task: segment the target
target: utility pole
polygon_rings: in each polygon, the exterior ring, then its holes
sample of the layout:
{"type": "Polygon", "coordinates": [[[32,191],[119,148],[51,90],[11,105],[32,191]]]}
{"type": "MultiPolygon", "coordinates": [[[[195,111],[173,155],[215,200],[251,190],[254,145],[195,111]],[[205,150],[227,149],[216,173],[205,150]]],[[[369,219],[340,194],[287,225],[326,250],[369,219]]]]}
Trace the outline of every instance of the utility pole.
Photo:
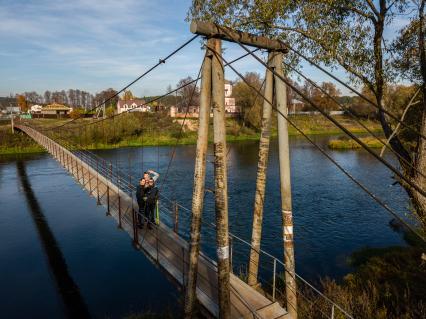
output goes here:
{"type": "MultiPolygon", "coordinates": [[[[270,141],[270,134],[272,107],[268,102],[273,101],[273,75],[271,71],[267,69],[265,77],[265,85],[264,94],[265,98],[263,102],[263,111],[261,125],[261,134],[259,144],[258,162],[255,197],[254,204],[252,230],[251,247],[248,274],[248,285],[253,286],[258,285],[257,277],[259,265],[259,254],[262,230],[263,213],[266,179],[270,141]]],[[[268,65],[272,67],[273,57],[274,53],[270,52],[268,55],[268,65]]]]}
{"type": "Polygon", "coordinates": [[[221,57],[222,51],[220,39],[210,39],[215,53],[212,59],[212,100],[213,116],[214,138],[214,148],[215,202],[216,224],[216,236],[218,264],[217,268],[218,276],[219,319],[226,319],[230,318],[230,271],[229,248],[228,219],[228,203],[227,180],[226,145],[225,111],[224,90],[224,68],[221,57]]]}
{"type": "Polygon", "coordinates": [[[194,184],[192,200],[191,228],[189,250],[189,264],[186,290],[185,295],[185,309],[184,307],[185,318],[190,319],[192,315],[196,299],[197,274],[198,268],[198,261],[200,246],[201,221],[205,189],[206,161],[208,142],[208,133],[211,105],[212,83],[212,53],[208,51],[208,47],[213,45],[213,40],[207,40],[207,47],[202,69],[199,120],[194,176],[194,184]]]}
{"type": "MultiPolygon", "coordinates": [[[[281,205],[282,213],[282,226],[284,250],[285,275],[287,310],[290,314],[292,319],[297,319],[297,302],[296,289],[295,266],[293,235],[292,200],[291,187],[290,164],[289,147],[288,126],[287,121],[280,113],[288,116],[287,100],[287,89],[285,83],[278,77],[274,75],[277,108],[278,126],[278,140],[279,156],[280,178],[281,205]]],[[[284,78],[283,61],[283,53],[277,53],[274,58],[274,62],[275,72],[284,78]]]]}

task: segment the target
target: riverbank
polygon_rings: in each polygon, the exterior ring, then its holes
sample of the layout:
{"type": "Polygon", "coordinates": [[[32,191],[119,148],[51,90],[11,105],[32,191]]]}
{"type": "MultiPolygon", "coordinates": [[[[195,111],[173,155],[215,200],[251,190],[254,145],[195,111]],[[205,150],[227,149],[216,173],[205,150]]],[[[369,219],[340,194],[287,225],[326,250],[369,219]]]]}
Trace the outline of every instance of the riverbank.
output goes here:
{"type": "MultiPolygon", "coordinates": [[[[341,283],[327,278],[320,279],[321,290],[331,299],[348,311],[354,318],[367,319],[371,318],[384,319],[415,318],[426,318],[426,305],[424,301],[426,294],[426,286],[425,281],[426,275],[425,244],[407,230],[399,229],[406,241],[407,246],[394,246],[382,248],[365,248],[352,253],[348,261],[350,265],[354,267],[354,271],[346,275],[341,283]]],[[[300,310],[300,316],[304,318],[317,318],[317,312],[312,309],[311,304],[300,298],[299,302],[300,310]]],[[[327,312],[327,306],[323,299],[313,295],[311,301],[317,305],[316,310],[321,309],[327,312]]]]}
{"type": "MultiPolygon", "coordinates": [[[[328,146],[330,149],[339,150],[347,150],[360,149],[361,145],[356,142],[355,140],[346,138],[336,138],[338,139],[333,139],[328,142],[328,146]]],[[[377,139],[373,137],[361,137],[360,140],[369,147],[372,148],[380,148],[384,146],[385,141],[383,139],[383,143],[382,143],[377,139]]]]}
{"type": "MultiPolygon", "coordinates": [[[[73,145],[80,145],[85,148],[93,150],[111,149],[127,147],[183,145],[195,144],[197,140],[197,119],[187,119],[181,132],[182,120],[176,120],[161,114],[126,114],[113,120],[106,120],[94,125],[82,126],[94,121],[90,119],[80,119],[68,125],[65,133],[57,134],[53,136],[73,145]]],[[[28,137],[21,134],[12,134],[10,125],[2,125],[0,129],[0,154],[15,154],[43,152],[43,149],[28,137]]],[[[309,116],[299,116],[290,117],[294,122],[306,135],[336,135],[343,133],[330,122],[319,115],[309,116]]],[[[258,130],[244,126],[234,119],[227,119],[227,142],[232,143],[251,140],[257,141],[260,137],[258,130]]],[[[351,118],[344,116],[339,116],[335,118],[354,134],[363,134],[368,133],[351,118]]],[[[42,128],[53,127],[65,123],[67,120],[41,119],[33,119],[29,124],[42,128]]],[[[361,120],[371,131],[380,132],[381,128],[378,122],[367,120],[361,120]]],[[[273,138],[277,136],[276,117],[272,124],[271,134],[273,138]]],[[[297,136],[301,134],[289,124],[289,136],[297,136]]],[[[209,141],[213,141],[213,127],[210,127],[209,141]]]]}

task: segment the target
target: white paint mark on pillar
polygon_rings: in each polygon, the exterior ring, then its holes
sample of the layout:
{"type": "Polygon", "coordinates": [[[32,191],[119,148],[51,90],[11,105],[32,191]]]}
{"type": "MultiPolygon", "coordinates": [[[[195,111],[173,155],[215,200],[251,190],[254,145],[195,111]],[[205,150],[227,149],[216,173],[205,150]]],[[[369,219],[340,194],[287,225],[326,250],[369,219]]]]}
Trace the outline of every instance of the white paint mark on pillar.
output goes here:
{"type": "Polygon", "coordinates": [[[229,246],[225,246],[223,247],[218,247],[217,249],[217,253],[218,259],[223,260],[228,259],[229,257],[229,246]]]}

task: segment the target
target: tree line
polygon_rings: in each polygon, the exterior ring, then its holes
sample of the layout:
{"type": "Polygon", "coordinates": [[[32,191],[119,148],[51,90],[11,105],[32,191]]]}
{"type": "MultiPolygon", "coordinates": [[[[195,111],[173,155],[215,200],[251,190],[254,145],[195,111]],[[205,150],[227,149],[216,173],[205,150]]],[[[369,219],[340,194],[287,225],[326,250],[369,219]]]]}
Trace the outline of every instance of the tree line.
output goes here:
{"type": "Polygon", "coordinates": [[[118,96],[112,97],[118,93],[114,88],[109,88],[93,94],[79,89],[72,89],[57,91],[46,90],[42,95],[34,91],[21,93],[15,95],[17,106],[19,106],[22,111],[27,111],[33,104],[42,104],[46,105],[55,103],[66,105],[71,107],[84,109],[84,111],[88,111],[98,105],[102,104],[105,100],[110,100],[106,103],[106,107],[115,107],[118,100],[118,96]]]}

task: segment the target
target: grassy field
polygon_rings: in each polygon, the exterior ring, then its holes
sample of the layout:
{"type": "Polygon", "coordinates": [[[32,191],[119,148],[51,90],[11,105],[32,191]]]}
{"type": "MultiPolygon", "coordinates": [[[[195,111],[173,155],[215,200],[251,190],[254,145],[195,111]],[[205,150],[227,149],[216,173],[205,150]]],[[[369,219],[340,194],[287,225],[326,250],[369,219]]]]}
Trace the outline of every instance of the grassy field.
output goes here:
{"type": "MultiPolygon", "coordinates": [[[[188,119],[181,135],[181,120],[176,121],[165,114],[149,114],[133,113],[96,123],[91,119],[79,119],[65,126],[57,131],[47,131],[50,136],[73,145],[79,145],[91,149],[108,149],[124,147],[131,147],[161,145],[176,145],[195,144],[197,137],[197,119],[188,119]],[[89,123],[93,125],[84,125],[89,123]]],[[[43,152],[42,148],[37,145],[29,138],[22,134],[12,134],[10,125],[0,125],[0,154],[28,153],[43,152]]],[[[296,116],[290,117],[305,134],[314,135],[331,135],[342,134],[342,132],[324,117],[316,116],[296,116]]],[[[258,130],[243,126],[236,120],[227,118],[227,142],[234,142],[253,140],[258,140],[260,136],[258,130]]],[[[28,122],[33,126],[43,129],[63,124],[70,120],[40,119],[34,119],[28,122]]],[[[353,133],[367,133],[355,121],[345,116],[334,117],[353,133]]],[[[382,127],[376,122],[363,120],[363,124],[375,132],[380,132],[382,127]]],[[[272,125],[272,136],[276,137],[277,133],[275,116],[272,125]]],[[[294,136],[300,134],[289,124],[289,134],[294,136]]],[[[213,140],[213,129],[211,125],[210,129],[209,140],[213,140]]]]}
{"type": "MultiPolygon", "coordinates": [[[[333,139],[329,141],[328,146],[330,149],[341,150],[355,149],[359,149],[362,147],[357,142],[352,139],[343,138],[339,138],[337,139],[333,139]]],[[[376,139],[377,138],[371,137],[361,137],[360,140],[364,143],[371,148],[381,148],[385,145],[376,139]]]]}

